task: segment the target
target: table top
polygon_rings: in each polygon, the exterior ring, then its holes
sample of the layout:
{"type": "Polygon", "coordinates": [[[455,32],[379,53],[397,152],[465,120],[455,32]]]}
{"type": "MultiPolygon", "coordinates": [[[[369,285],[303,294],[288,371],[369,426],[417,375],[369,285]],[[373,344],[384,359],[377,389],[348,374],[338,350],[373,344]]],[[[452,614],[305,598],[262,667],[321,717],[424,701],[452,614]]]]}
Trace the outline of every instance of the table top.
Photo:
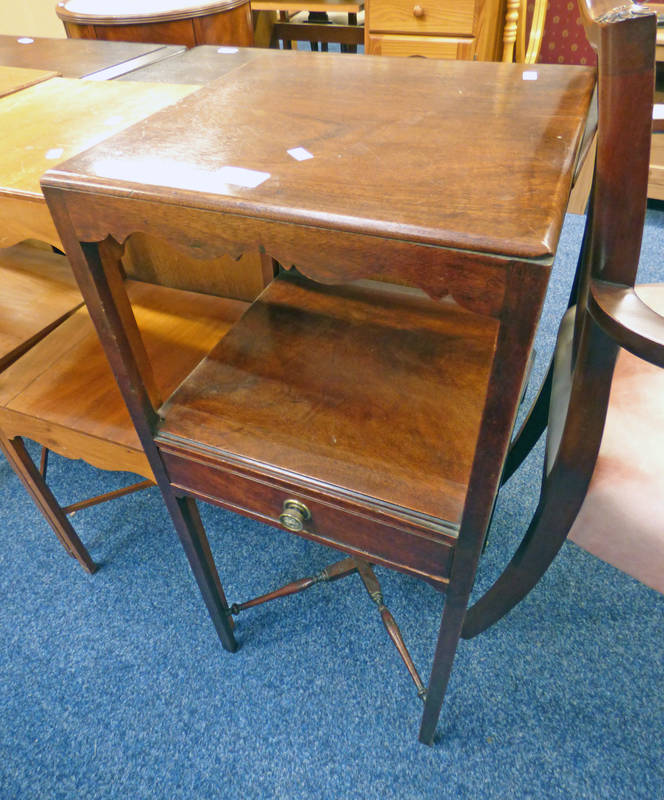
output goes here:
{"type": "MultiPolygon", "coordinates": [[[[202,85],[238,68],[264,54],[265,50],[257,48],[242,48],[234,46],[201,45],[149,66],[140,68],[120,76],[117,80],[126,81],[139,81],[159,83],[184,83],[202,85]]],[[[285,53],[279,50],[274,53],[285,53]]]]}
{"type": "Polygon", "coordinates": [[[582,67],[517,65],[475,62],[382,59],[293,52],[285,56],[266,52],[206,88],[52,171],[45,177],[46,185],[124,196],[315,227],[529,259],[550,259],[555,250],[571,183],[571,175],[594,84],[594,71],[582,67]]]}
{"type": "Polygon", "coordinates": [[[59,73],[53,71],[4,66],[0,66],[0,97],[16,92],[54,77],[59,73]]]}
{"type": "Polygon", "coordinates": [[[0,151],[0,248],[27,238],[39,238],[56,245],[58,240],[39,185],[40,176],[45,170],[63,160],[74,155],[156,111],[194,91],[196,87],[184,85],[177,86],[83,81],[58,77],[0,99],[0,128],[3,132],[3,146],[0,151]]]}
{"type": "Polygon", "coordinates": [[[4,133],[4,146],[0,151],[0,192],[41,197],[39,178],[46,169],[97,143],[194,91],[196,87],[184,85],[120,84],[113,82],[98,83],[61,78],[56,78],[0,100],[0,125],[4,133]]]}
{"type": "Polygon", "coordinates": [[[94,77],[98,79],[108,79],[126,71],[151,64],[185,50],[183,46],[78,39],[18,37],[4,35],[0,37],[0,66],[55,70],[61,75],[68,78],[94,77]]]}

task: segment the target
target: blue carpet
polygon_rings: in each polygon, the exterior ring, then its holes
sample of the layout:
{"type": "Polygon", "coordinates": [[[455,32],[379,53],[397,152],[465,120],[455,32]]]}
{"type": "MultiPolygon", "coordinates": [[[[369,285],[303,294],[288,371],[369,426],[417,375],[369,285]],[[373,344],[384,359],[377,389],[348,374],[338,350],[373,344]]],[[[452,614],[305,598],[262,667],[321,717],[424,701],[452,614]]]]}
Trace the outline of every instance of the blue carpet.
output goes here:
{"type": "MultiPolygon", "coordinates": [[[[156,489],[75,514],[74,525],[103,569],[90,578],[65,554],[4,461],[0,463],[0,593],[0,800],[39,798],[361,798],[648,798],[664,798],[663,598],[568,543],[537,589],[509,617],[479,638],[461,643],[433,749],[416,743],[421,707],[409,678],[357,576],[246,613],[238,620],[239,653],[225,654],[218,642],[156,489]]],[[[315,544],[210,507],[201,508],[229,601],[243,600],[297,577],[312,574],[336,557],[315,544]]],[[[542,453],[534,453],[500,494],[487,551],[479,567],[477,592],[487,587],[510,555],[535,506],[542,453]]],[[[443,600],[429,585],[379,569],[386,599],[424,676],[428,675],[443,600]]],[[[535,380],[544,370],[575,263],[583,220],[568,217],[538,341],[535,380]]],[[[122,483],[124,478],[53,457],[51,480],[62,503],[122,483]]],[[[649,213],[641,279],[663,280],[664,212],[649,213]]]]}

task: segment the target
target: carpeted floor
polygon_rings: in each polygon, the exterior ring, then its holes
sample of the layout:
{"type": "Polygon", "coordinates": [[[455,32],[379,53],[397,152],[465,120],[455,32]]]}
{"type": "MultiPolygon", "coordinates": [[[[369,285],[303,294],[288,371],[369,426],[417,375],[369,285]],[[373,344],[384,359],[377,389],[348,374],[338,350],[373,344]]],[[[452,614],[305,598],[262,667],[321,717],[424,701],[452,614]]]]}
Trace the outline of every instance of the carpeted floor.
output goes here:
{"type": "MultiPolygon", "coordinates": [[[[503,622],[475,640],[461,643],[433,749],[416,743],[421,703],[357,576],[245,613],[238,623],[239,653],[227,655],[218,642],[156,489],[75,514],[74,525],[103,569],[90,578],[65,554],[4,461],[0,464],[0,800],[75,798],[238,798],[397,798],[565,798],[664,798],[664,598],[568,543],[537,589],[503,622]]],[[[229,601],[243,600],[293,578],[312,574],[336,557],[317,545],[206,506],[202,511],[229,601]]],[[[478,572],[477,592],[488,586],[509,556],[535,505],[542,454],[535,452],[500,494],[487,551],[478,572]]],[[[379,569],[386,599],[424,676],[428,674],[443,601],[428,585],[379,569]]],[[[568,217],[538,342],[538,376],[546,363],[574,266],[583,220],[568,217]]],[[[123,478],[53,457],[51,480],[63,503],[122,482],[123,478]]],[[[642,280],[663,280],[664,212],[651,211],[643,254],[642,280]]]]}

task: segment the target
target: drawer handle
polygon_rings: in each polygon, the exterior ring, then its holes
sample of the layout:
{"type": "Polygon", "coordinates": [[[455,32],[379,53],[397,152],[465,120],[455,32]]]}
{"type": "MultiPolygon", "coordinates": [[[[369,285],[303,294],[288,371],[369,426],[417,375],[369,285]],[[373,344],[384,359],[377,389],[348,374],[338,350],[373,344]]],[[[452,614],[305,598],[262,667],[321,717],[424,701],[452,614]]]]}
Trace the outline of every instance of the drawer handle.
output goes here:
{"type": "Polygon", "coordinates": [[[420,5],[415,5],[413,8],[413,13],[414,17],[419,18],[420,18],[424,17],[425,13],[425,9],[420,5]]]}
{"type": "Polygon", "coordinates": [[[299,532],[303,530],[305,522],[311,518],[311,514],[308,508],[302,503],[294,499],[286,499],[283,504],[283,510],[279,518],[280,522],[289,530],[295,532],[299,532]]]}

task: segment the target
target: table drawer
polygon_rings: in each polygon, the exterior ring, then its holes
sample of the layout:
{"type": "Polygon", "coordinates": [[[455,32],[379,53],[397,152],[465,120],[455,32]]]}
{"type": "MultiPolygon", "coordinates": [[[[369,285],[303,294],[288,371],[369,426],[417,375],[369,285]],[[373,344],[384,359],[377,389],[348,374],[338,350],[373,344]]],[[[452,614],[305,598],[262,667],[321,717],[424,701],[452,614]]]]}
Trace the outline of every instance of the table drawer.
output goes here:
{"type": "Polygon", "coordinates": [[[477,41],[473,38],[463,38],[420,36],[376,35],[368,35],[367,53],[373,55],[380,55],[410,57],[421,57],[447,59],[471,60],[474,56],[477,41]]]}
{"type": "Polygon", "coordinates": [[[369,30],[374,31],[426,34],[438,34],[454,36],[472,35],[474,31],[474,0],[459,0],[455,2],[433,2],[429,0],[378,0],[369,7],[369,30]]]}
{"type": "Polygon", "coordinates": [[[159,448],[173,485],[176,489],[315,541],[422,578],[442,589],[446,588],[451,568],[455,537],[409,524],[395,516],[367,509],[339,499],[331,499],[313,490],[302,490],[277,480],[249,475],[234,467],[216,466],[212,468],[210,462],[187,459],[160,443],[159,448]],[[279,520],[287,500],[294,500],[306,507],[309,517],[303,522],[302,530],[296,530],[279,520]]]}

